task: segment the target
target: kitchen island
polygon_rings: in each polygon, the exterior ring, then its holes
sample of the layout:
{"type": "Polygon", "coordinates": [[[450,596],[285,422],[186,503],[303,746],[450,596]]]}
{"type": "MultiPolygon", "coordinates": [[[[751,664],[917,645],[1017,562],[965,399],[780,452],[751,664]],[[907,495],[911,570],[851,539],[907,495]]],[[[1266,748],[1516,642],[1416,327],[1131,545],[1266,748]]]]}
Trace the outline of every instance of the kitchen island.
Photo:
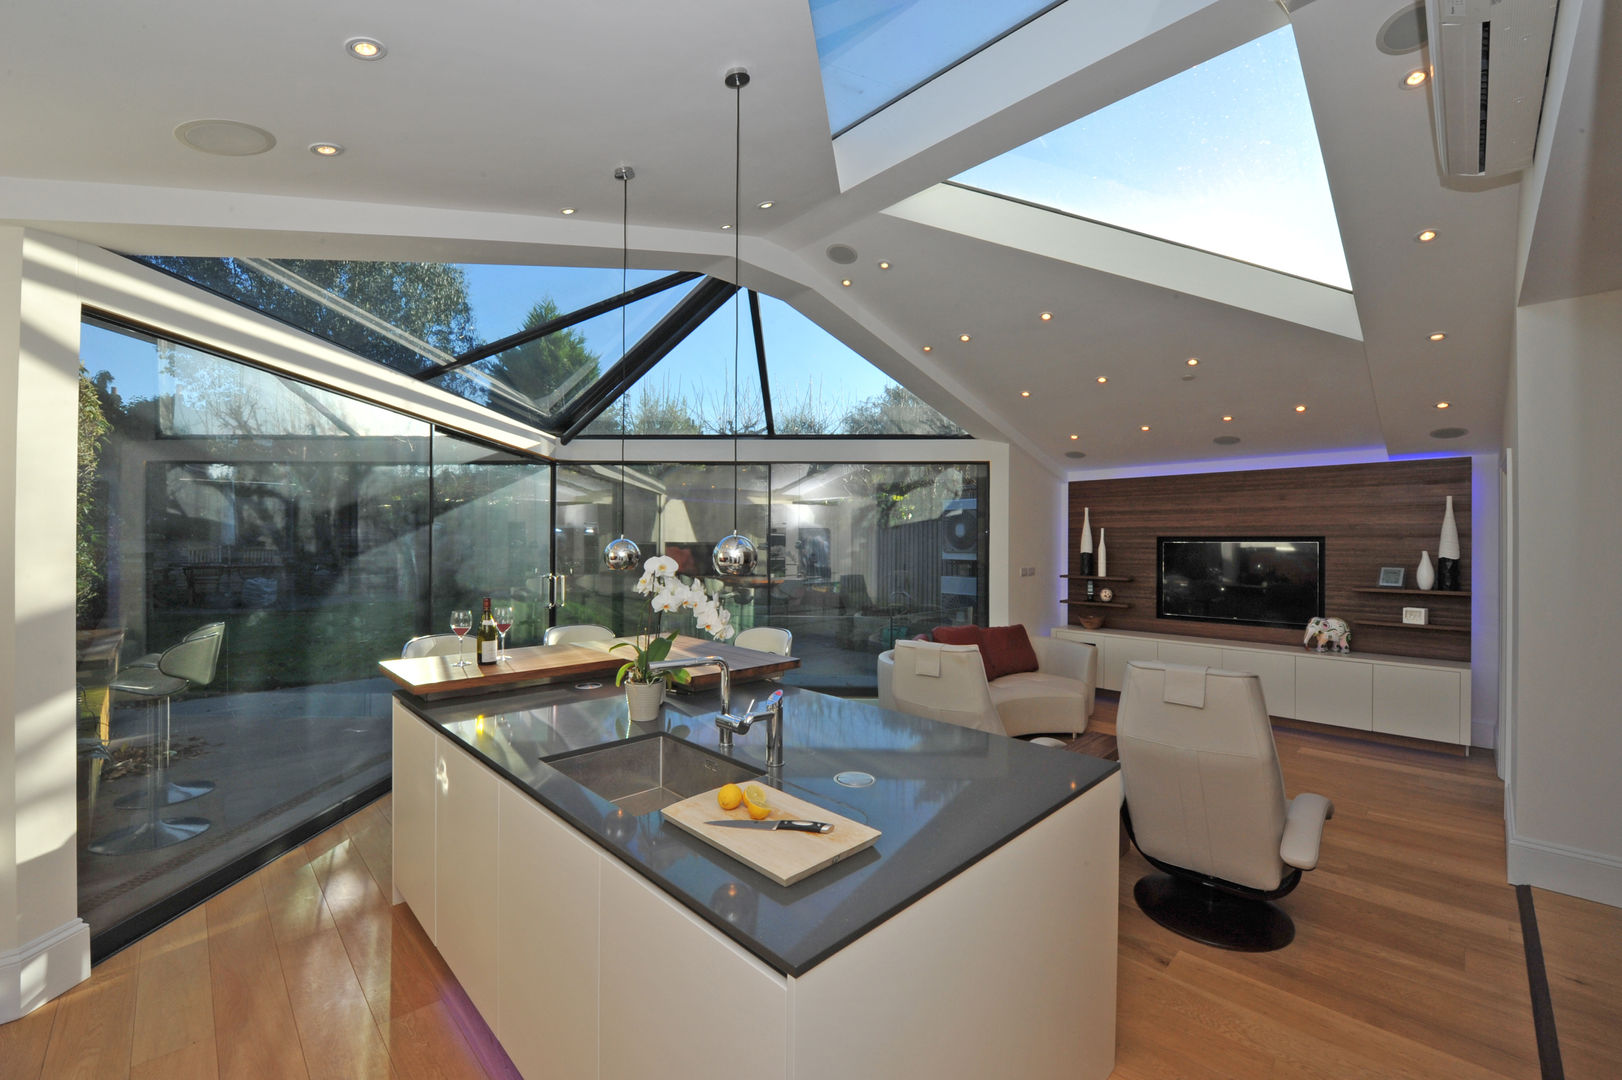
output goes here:
{"type": "Polygon", "coordinates": [[[671,737],[714,751],[716,696],[673,697],[656,723],[631,724],[621,694],[606,688],[545,687],[447,703],[395,696],[395,885],[525,1077],[710,1077],[736,1070],[760,1077],[1059,1077],[1103,1080],[1112,1069],[1115,1010],[1118,774],[1113,763],[880,710],[871,705],[785,688],[785,762],[766,771],[764,725],[758,725],[715,762],[761,774],[759,781],[881,831],[876,844],[791,886],[781,886],[662,819],[586,787],[565,771],[569,760],[598,748],[671,737]],[[873,777],[868,786],[848,787],[852,772],[873,777]]]}

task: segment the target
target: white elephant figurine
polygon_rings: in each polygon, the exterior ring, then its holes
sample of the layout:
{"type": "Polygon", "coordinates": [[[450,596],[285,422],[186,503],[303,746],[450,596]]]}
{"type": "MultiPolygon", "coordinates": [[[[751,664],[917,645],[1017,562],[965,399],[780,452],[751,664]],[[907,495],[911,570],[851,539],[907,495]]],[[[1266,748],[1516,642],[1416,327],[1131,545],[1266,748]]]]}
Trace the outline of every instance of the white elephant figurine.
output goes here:
{"type": "Polygon", "coordinates": [[[1336,652],[1350,653],[1351,629],[1343,619],[1332,617],[1315,617],[1308,624],[1303,642],[1304,646],[1312,646],[1315,652],[1325,652],[1331,645],[1336,652]]]}

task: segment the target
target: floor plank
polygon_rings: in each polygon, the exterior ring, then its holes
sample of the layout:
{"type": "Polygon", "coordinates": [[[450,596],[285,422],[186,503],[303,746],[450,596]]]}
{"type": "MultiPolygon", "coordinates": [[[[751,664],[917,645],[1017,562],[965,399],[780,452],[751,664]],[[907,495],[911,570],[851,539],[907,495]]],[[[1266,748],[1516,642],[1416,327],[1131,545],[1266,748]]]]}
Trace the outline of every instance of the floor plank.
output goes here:
{"type": "Polygon", "coordinates": [[[103,962],[97,969],[98,977],[81,984],[58,999],[55,1020],[40,1076],[47,1080],[118,1080],[129,1075],[139,969],[138,948],[128,948],[103,962]]]}
{"type": "MultiPolygon", "coordinates": [[[[141,1066],[158,1059],[181,1055],[197,1046],[206,1047],[208,1058],[213,1059],[215,1037],[206,911],[200,906],[170,922],[139,943],[139,966],[131,1066],[141,1066]]],[[[196,1071],[196,1065],[176,1065],[183,1071],[196,1071]]]]}
{"type": "Polygon", "coordinates": [[[205,905],[209,928],[209,952],[214,1020],[220,1036],[217,1040],[219,1074],[222,1080],[269,1080],[274,1077],[304,1080],[308,1075],[277,951],[275,935],[262,889],[262,878],[257,874],[220,893],[205,905]]]}
{"type": "Polygon", "coordinates": [[[311,1080],[381,1080],[394,1076],[387,1050],[336,927],[305,934],[278,945],[283,969],[311,1080]]]}
{"type": "Polygon", "coordinates": [[[0,1080],[37,1080],[42,1071],[59,1000],[55,999],[16,1020],[0,1026],[0,1080]]]}
{"type": "Polygon", "coordinates": [[[1549,983],[1551,1003],[1566,1075],[1574,1080],[1622,1076],[1622,909],[1534,888],[1533,899],[1549,983]]]}

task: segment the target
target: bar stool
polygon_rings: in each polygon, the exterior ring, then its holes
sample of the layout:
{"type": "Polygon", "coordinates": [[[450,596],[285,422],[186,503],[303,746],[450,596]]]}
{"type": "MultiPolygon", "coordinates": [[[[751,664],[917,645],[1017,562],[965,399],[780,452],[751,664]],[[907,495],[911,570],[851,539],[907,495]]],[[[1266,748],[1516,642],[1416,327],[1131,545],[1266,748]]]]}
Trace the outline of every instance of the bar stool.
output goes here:
{"type": "Polygon", "coordinates": [[[164,735],[161,754],[148,770],[146,790],[117,800],[114,805],[123,808],[149,808],[149,820],[111,832],[87,847],[94,854],[117,855],[157,849],[187,840],[206,830],[212,823],[200,817],[159,818],[157,808],[194,799],[215,789],[213,782],[173,783],[167,780],[168,762],[171,752],[171,698],[192,686],[212,683],[224,634],[224,624],[213,624],[194,636],[190,636],[162,653],[156,667],[127,667],[111,685],[111,690],[150,699],[152,744],[157,750],[156,709],[160,698],[164,708],[164,735]]]}

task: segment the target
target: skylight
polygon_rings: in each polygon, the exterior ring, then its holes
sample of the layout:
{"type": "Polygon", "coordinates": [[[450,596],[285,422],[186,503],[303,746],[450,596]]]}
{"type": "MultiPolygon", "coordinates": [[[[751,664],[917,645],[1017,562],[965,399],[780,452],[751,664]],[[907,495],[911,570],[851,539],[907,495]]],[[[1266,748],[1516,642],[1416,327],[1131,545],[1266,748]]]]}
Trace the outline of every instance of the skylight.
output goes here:
{"type": "Polygon", "coordinates": [[[809,0],[831,131],[837,135],[1057,4],[1055,0],[809,0]]]}
{"type": "Polygon", "coordinates": [[[1178,243],[1344,289],[1351,285],[1292,29],[1286,26],[1128,97],[954,177],[955,183],[1178,243]]]}

